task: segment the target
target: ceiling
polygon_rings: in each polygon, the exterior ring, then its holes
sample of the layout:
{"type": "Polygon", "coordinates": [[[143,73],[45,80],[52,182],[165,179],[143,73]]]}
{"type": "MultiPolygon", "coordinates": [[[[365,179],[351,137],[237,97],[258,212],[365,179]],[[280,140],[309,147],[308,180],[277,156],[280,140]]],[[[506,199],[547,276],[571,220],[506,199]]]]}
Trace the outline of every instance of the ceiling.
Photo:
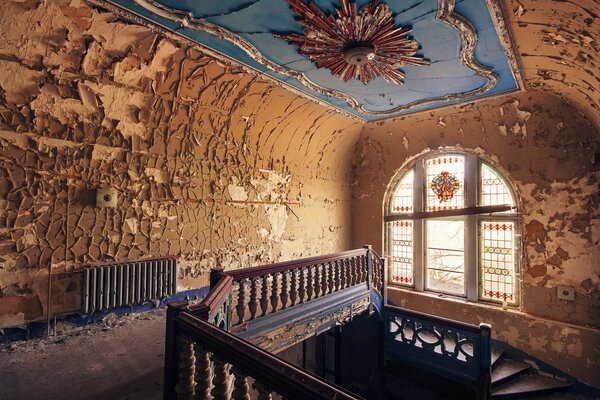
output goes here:
{"type": "MultiPolygon", "coordinates": [[[[493,0],[385,0],[391,10],[396,25],[412,28],[409,38],[417,41],[420,46],[416,55],[430,61],[429,65],[404,65],[400,69],[405,76],[403,84],[389,83],[380,76],[364,84],[359,79],[342,80],[328,69],[318,67],[307,57],[300,54],[297,47],[273,34],[305,34],[302,26],[287,0],[108,0],[114,4],[228,57],[270,76],[297,91],[316,99],[326,105],[366,120],[377,120],[400,116],[408,113],[464,103],[521,89],[522,83],[508,33],[502,18],[502,12],[493,0]]],[[[327,15],[331,14],[335,17],[340,6],[340,0],[304,0],[306,4],[313,2],[327,15]]],[[[358,10],[369,0],[357,0],[358,10]]]]}

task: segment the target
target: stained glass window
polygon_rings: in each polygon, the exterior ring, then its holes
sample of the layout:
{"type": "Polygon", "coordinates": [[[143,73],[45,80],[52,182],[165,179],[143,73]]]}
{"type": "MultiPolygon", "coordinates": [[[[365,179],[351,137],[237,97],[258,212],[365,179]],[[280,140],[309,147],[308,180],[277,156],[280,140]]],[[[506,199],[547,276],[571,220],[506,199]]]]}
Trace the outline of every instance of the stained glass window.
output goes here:
{"type": "Polygon", "coordinates": [[[480,172],[480,183],[481,187],[480,200],[481,205],[485,206],[492,205],[508,204],[513,205],[513,200],[512,195],[507,185],[502,177],[493,169],[488,165],[482,162],[480,172]]]}
{"type": "Polygon", "coordinates": [[[394,194],[394,197],[391,210],[394,213],[413,212],[413,184],[414,174],[412,169],[404,175],[396,187],[394,194]]]}
{"type": "Polygon", "coordinates": [[[517,245],[518,215],[514,209],[515,202],[513,193],[506,180],[496,169],[473,153],[457,150],[446,153],[436,152],[433,156],[426,155],[414,161],[413,165],[402,175],[388,199],[386,219],[386,254],[388,258],[388,282],[392,285],[409,286],[419,291],[425,290],[465,297],[471,300],[483,300],[514,305],[518,303],[518,262],[517,245]],[[503,212],[497,212],[488,206],[509,205],[514,208],[503,212]]]}
{"type": "Polygon", "coordinates": [[[482,220],[480,223],[480,247],[481,259],[480,261],[482,278],[481,291],[480,296],[487,299],[512,303],[516,302],[515,293],[515,256],[514,251],[515,247],[514,238],[515,224],[510,221],[496,220],[482,220]]]}
{"type": "Polygon", "coordinates": [[[426,207],[427,211],[437,211],[462,208],[464,207],[464,187],[465,165],[465,156],[456,154],[450,154],[427,159],[425,163],[426,207]]]}
{"type": "MultiPolygon", "coordinates": [[[[389,279],[393,282],[398,284],[411,286],[413,283],[413,222],[401,220],[388,223],[388,231],[391,238],[390,244],[390,272],[389,279]]],[[[395,189],[391,210],[394,213],[409,213],[414,211],[413,188],[414,172],[411,170],[405,174],[397,185],[395,189]]]]}
{"type": "Polygon", "coordinates": [[[411,286],[413,285],[413,221],[395,221],[388,224],[391,232],[391,263],[389,279],[394,283],[411,286]]]}

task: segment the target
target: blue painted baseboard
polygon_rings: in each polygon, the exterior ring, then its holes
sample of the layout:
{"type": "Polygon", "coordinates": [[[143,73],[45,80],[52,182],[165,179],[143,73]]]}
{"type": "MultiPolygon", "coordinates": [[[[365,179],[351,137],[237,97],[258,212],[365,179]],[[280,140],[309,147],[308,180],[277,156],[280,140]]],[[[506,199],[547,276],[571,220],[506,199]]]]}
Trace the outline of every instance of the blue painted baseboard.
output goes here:
{"type": "MultiPolygon", "coordinates": [[[[156,308],[164,308],[168,302],[187,300],[196,300],[204,298],[209,292],[209,286],[188,290],[179,292],[173,295],[162,299],[158,304],[151,302],[147,302],[130,307],[126,306],[112,309],[99,311],[88,314],[77,313],[65,316],[61,316],[60,320],[65,322],[73,326],[79,327],[100,322],[103,318],[112,313],[121,316],[133,313],[141,313],[149,311],[156,308]]],[[[7,328],[0,330],[0,343],[6,343],[42,337],[46,335],[48,327],[46,321],[30,322],[26,327],[17,327],[7,328]]]]}

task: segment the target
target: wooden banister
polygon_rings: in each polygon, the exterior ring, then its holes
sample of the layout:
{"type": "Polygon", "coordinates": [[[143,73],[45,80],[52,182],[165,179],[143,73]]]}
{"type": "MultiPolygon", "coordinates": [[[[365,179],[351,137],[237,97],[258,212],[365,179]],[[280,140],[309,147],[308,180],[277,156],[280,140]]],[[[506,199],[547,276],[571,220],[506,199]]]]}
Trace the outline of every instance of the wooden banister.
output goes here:
{"type": "Polygon", "coordinates": [[[303,268],[317,264],[323,264],[341,260],[362,255],[366,255],[366,249],[363,248],[321,256],[310,257],[301,259],[288,261],[248,268],[240,269],[232,271],[225,271],[223,274],[234,278],[234,282],[243,279],[286,271],[293,269],[303,268]]]}
{"type": "Polygon", "coordinates": [[[175,319],[175,326],[178,332],[196,343],[200,343],[203,349],[215,355],[222,362],[231,364],[235,370],[253,378],[263,387],[280,394],[284,398],[292,400],[304,400],[308,399],[319,400],[331,399],[344,400],[355,400],[361,398],[341,388],[331,384],[247,342],[204,321],[188,312],[180,312],[175,319]]]}
{"type": "Polygon", "coordinates": [[[233,278],[229,276],[225,276],[220,279],[201,303],[189,307],[189,310],[202,319],[208,321],[214,314],[221,307],[227,296],[231,296],[231,289],[233,285],[233,278]]]}

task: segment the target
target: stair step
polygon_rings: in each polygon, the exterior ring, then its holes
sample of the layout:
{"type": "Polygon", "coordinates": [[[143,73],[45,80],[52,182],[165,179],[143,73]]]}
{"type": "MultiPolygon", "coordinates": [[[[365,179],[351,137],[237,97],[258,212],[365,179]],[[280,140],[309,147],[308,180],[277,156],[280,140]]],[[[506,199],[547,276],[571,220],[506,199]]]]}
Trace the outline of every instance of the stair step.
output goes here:
{"type": "Polygon", "coordinates": [[[499,349],[495,348],[492,348],[491,353],[491,365],[494,365],[499,358],[500,358],[503,353],[503,351],[499,349]]]}
{"type": "Polygon", "coordinates": [[[546,377],[536,374],[532,375],[523,375],[519,378],[508,382],[492,389],[492,396],[494,399],[507,398],[513,398],[527,396],[531,396],[556,391],[562,389],[567,388],[572,384],[551,378],[546,377]]]}
{"type": "Polygon", "coordinates": [[[517,376],[523,372],[532,368],[528,364],[504,358],[494,364],[492,371],[491,380],[492,384],[499,384],[507,381],[517,376]]]}

